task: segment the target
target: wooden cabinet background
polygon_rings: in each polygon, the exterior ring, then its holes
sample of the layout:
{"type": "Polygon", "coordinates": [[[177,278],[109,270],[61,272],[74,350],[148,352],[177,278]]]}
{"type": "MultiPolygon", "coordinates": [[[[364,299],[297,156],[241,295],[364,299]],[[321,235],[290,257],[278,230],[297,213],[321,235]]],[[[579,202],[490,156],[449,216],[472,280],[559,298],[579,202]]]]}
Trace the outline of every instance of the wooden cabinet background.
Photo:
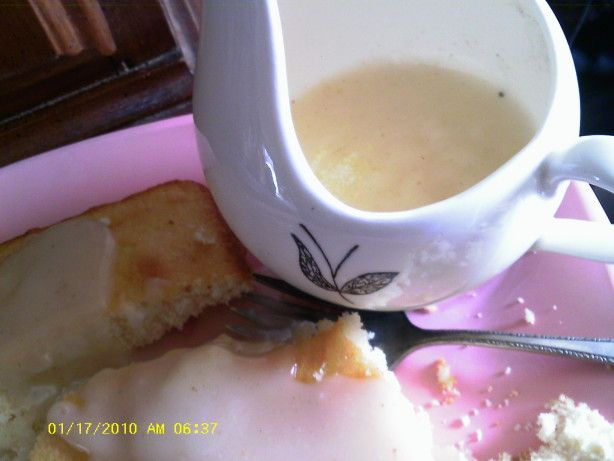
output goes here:
{"type": "Polygon", "coordinates": [[[191,93],[200,10],[200,0],[0,0],[0,167],[18,160],[55,147],[123,127],[191,111],[191,93]]]}

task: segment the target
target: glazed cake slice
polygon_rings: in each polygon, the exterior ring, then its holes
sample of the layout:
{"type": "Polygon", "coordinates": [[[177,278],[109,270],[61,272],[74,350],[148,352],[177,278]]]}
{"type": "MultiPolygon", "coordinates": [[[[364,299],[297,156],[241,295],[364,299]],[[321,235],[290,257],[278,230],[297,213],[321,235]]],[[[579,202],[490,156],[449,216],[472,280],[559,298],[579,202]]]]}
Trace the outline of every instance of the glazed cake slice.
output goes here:
{"type": "Polygon", "coordinates": [[[30,231],[25,235],[0,245],[0,459],[14,457],[30,450],[45,409],[62,388],[76,379],[86,377],[105,366],[121,363],[124,354],[135,347],[151,343],[172,327],[179,327],[190,317],[200,314],[206,306],[226,302],[249,288],[249,272],[243,260],[244,250],[224,223],[208,191],[194,182],[177,181],[155,187],[115,203],[98,207],[49,228],[30,231]]]}
{"type": "Polygon", "coordinates": [[[261,347],[238,342],[225,337],[197,348],[172,351],[157,359],[99,373],[78,390],[53,406],[48,415],[49,422],[68,424],[75,421],[129,421],[138,424],[138,435],[107,436],[73,433],[61,436],[41,433],[32,456],[32,461],[100,461],[104,460],[151,461],[175,459],[179,453],[184,461],[242,460],[259,461],[313,460],[366,461],[380,460],[427,461],[433,459],[431,426],[427,414],[406,399],[394,374],[386,369],[384,354],[371,348],[358,315],[345,315],[336,323],[325,322],[318,325],[305,325],[296,333],[292,344],[274,347],[263,353],[261,347]],[[152,422],[165,425],[165,435],[147,435],[147,427],[152,422]],[[210,434],[201,434],[207,422],[210,434]]]}

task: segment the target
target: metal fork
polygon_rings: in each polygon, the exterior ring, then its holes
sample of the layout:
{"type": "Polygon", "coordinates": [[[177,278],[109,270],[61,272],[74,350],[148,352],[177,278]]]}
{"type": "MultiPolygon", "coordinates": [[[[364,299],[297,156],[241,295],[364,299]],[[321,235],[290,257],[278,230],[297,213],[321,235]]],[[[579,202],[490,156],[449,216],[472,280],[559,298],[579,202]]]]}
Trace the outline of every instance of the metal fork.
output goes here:
{"type": "Polygon", "coordinates": [[[559,355],[614,365],[614,338],[563,337],[487,331],[459,330],[435,330],[419,328],[411,323],[404,312],[359,311],[324,301],[303,292],[281,280],[259,274],[254,274],[255,279],[261,284],[290,296],[291,300],[252,293],[247,296],[249,306],[231,308],[235,313],[251,322],[247,324],[237,324],[227,325],[227,329],[236,335],[246,339],[259,339],[266,338],[284,342],[291,337],[289,328],[294,321],[300,320],[317,321],[325,318],[333,320],[346,312],[355,312],[360,315],[365,329],[373,334],[371,344],[383,350],[387,357],[390,368],[395,368],[407,354],[420,347],[437,344],[460,344],[518,350],[537,353],[559,355]]]}

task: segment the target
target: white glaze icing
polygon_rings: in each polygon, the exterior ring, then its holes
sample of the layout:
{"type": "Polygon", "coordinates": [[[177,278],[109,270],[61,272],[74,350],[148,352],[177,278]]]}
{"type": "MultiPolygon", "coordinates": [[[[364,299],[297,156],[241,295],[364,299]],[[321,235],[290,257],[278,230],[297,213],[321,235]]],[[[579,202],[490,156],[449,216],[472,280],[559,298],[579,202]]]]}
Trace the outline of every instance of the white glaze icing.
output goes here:
{"type": "Polygon", "coordinates": [[[342,376],[330,376],[315,384],[300,383],[290,375],[294,360],[293,346],[285,346],[261,355],[239,355],[226,345],[213,343],[194,349],[172,351],[159,359],[99,373],[82,388],[75,397],[55,404],[47,415],[50,422],[68,424],[80,422],[101,422],[138,423],[139,434],[134,436],[84,435],[75,431],[63,437],[70,443],[88,452],[90,461],[121,459],[125,461],[181,459],[185,461],[242,460],[292,461],[311,460],[380,460],[428,461],[431,457],[432,438],[430,422],[426,413],[417,409],[402,395],[398,381],[391,372],[384,372],[379,378],[359,379],[342,376]],[[175,423],[199,424],[205,422],[218,422],[213,435],[175,435],[172,430],[175,423]],[[165,423],[166,435],[146,435],[149,423],[165,423]]]}
{"type": "Polygon", "coordinates": [[[99,330],[99,316],[103,315],[110,297],[115,246],[114,238],[106,225],[94,220],[73,220],[52,227],[40,233],[29,236],[23,246],[0,263],[0,388],[9,388],[34,375],[42,373],[56,365],[64,364],[95,350],[97,346],[95,338],[108,335],[99,330]]]}

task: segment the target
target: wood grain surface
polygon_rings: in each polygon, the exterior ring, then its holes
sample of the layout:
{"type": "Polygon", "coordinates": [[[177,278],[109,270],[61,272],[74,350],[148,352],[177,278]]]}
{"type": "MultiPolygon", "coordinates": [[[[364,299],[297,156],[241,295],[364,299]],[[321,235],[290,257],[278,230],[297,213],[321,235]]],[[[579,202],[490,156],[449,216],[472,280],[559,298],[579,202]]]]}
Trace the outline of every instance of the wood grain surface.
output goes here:
{"type": "Polygon", "coordinates": [[[0,167],[58,146],[127,126],[190,111],[191,92],[201,0],[0,0],[0,142],[3,147],[0,153],[0,167]]]}

